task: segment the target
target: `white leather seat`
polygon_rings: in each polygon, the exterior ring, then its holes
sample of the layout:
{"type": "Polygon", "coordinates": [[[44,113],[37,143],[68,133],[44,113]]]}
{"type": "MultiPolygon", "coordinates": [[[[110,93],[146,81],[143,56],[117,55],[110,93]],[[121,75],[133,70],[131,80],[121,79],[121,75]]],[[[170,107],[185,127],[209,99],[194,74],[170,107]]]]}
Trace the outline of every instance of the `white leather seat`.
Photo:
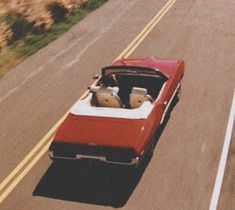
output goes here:
{"type": "Polygon", "coordinates": [[[100,87],[96,92],[96,96],[97,106],[100,107],[104,107],[119,108],[123,108],[123,104],[122,104],[120,99],[118,95],[117,94],[119,90],[119,88],[117,87],[100,87]]]}
{"type": "Polygon", "coordinates": [[[147,95],[147,90],[144,88],[133,87],[132,90],[132,91],[130,95],[130,106],[132,109],[140,107],[145,101],[148,101],[153,102],[153,98],[149,95],[147,95]]]}

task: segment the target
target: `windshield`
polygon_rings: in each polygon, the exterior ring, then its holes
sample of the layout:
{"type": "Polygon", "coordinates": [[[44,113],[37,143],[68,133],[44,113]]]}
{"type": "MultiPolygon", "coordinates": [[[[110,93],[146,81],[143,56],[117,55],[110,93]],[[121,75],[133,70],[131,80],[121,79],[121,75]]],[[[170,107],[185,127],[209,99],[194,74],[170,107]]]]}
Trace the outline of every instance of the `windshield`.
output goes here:
{"type": "Polygon", "coordinates": [[[105,76],[110,74],[125,73],[139,74],[152,75],[157,75],[165,79],[166,80],[169,78],[164,74],[158,70],[156,70],[152,68],[147,67],[133,66],[107,66],[109,67],[104,67],[102,70],[102,76],[105,76]]]}

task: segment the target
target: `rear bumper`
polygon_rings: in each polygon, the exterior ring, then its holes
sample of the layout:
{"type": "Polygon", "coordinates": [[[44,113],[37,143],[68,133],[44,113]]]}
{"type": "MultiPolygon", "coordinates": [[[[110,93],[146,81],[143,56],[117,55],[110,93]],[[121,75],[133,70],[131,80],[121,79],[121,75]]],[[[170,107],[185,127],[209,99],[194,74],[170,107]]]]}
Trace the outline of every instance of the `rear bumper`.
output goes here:
{"type": "Polygon", "coordinates": [[[49,154],[50,158],[54,160],[58,159],[65,160],[88,160],[93,161],[91,160],[98,161],[99,161],[110,164],[125,165],[129,165],[136,166],[138,165],[140,160],[139,157],[132,158],[130,162],[113,161],[109,160],[104,156],[96,156],[88,155],[76,154],[76,156],[74,157],[59,156],[55,156],[53,151],[50,151],[49,154]]]}
{"type": "Polygon", "coordinates": [[[76,144],[68,143],[56,142],[52,142],[49,149],[51,159],[56,160],[56,159],[73,160],[86,160],[90,162],[94,161],[97,162],[97,161],[111,164],[128,165],[138,165],[140,161],[140,157],[135,153],[134,149],[130,148],[114,147],[106,146],[88,145],[76,144]]]}

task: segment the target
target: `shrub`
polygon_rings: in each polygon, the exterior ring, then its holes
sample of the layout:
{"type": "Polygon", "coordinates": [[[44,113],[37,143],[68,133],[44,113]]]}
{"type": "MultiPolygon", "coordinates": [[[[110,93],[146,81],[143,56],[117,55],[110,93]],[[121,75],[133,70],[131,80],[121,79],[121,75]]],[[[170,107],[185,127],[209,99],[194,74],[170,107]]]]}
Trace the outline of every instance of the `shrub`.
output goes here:
{"type": "Polygon", "coordinates": [[[53,2],[47,5],[47,9],[51,12],[52,16],[53,19],[55,23],[61,22],[64,21],[67,16],[68,10],[64,7],[66,6],[64,6],[58,2],[53,2]]]}
{"type": "Polygon", "coordinates": [[[15,14],[13,15],[9,15],[5,18],[6,22],[9,26],[10,27],[13,34],[12,40],[14,41],[19,39],[23,37],[28,32],[32,30],[32,25],[28,22],[23,14],[15,14]]]}

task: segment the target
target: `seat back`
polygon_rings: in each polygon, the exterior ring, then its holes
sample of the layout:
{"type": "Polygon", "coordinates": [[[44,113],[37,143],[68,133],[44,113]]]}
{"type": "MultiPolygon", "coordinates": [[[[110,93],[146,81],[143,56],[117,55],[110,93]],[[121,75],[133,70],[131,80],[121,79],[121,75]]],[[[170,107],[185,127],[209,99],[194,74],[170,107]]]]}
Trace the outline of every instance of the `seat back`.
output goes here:
{"type": "Polygon", "coordinates": [[[122,108],[123,106],[119,97],[117,94],[119,89],[117,88],[119,87],[106,87],[108,88],[101,87],[96,93],[97,106],[100,107],[105,107],[118,108],[122,108]]]}
{"type": "Polygon", "coordinates": [[[130,106],[132,109],[140,107],[145,101],[148,101],[153,102],[153,100],[151,96],[149,95],[147,95],[147,90],[144,88],[133,87],[132,90],[131,94],[130,95],[130,106]]]}

